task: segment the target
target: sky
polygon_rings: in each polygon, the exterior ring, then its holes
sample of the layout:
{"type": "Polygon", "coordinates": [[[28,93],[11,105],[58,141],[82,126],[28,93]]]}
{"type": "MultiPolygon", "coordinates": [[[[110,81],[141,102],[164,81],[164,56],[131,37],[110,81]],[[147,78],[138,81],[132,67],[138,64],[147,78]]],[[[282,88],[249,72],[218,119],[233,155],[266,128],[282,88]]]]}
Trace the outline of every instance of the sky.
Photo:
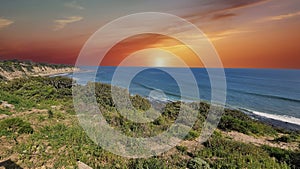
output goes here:
{"type": "MultiPolygon", "coordinates": [[[[140,12],[160,12],[169,13],[183,18],[192,23],[202,30],[215,47],[224,66],[230,68],[279,68],[300,69],[300,0],[294,0],[187,0],[114,0],[110,1],[104,0],[49,0],[45,1],[35,0],[1,0],[0,9],[0,60],[12,59],[29,60],[36,62],[75,64],[80,51],[85,43],[93,33],[106,24],[120,17],[140,12]]],[[[157,55],[149,54],[148,48],[157,48],[174,53],[186,62],[189,67],[203,67],[201,61],[195,59],[194,53],[183,44],[170,37],[154,34],[146,34],[128,38],[115,45],[106,55],[101,65],[110,66],[115,66],[128,56],[135,54],[140,50],[140,57],[135,57],[140,60],[128,66],[165,66],[176,67],[179,65],[172,60],[171,55],[157,55]]],[[[118,28],[119,32],[138,29],[129,24],[118,28]]],[[[99,39],[99,48],[106,46],[110,39],[99,39]]],[[[110,36],[118,36],[117,32],[110,36]]]]}

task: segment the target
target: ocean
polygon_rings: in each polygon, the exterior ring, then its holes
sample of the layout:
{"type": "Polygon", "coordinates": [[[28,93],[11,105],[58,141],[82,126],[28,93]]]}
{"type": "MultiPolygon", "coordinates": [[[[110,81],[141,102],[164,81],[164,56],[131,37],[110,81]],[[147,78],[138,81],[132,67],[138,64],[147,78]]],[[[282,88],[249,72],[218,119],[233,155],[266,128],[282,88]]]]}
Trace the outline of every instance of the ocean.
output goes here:
{"type": "MultiPolygon", "coordinates": [[[[241,69],[230,68],[224,69],[227,84],[226,99],[226,106],[232,108],[242,110],[260,116],[294,124],[300,125],[300,70],[274,69],[241,69]]],[[[130,83],[129,87],[129,91],[132,95],[136,94],[153,99],[158,99],[164,101],[169,100],[174,101],[178,100],[189,101],[200,99],[204,101],[210,102],[211,96],[211,86],[209,77],[206,68],[192,68],[190,69],[196,81],[199,91],[200,98],[193,98],[193,91],[190,91],[191,95],[188,94],[181,96],[180,88],[176,81],[172,76],[158,68],[148,68],[138,73],[137,73],[130,83]],[[163,92],[150,92],[155,90],[163,92]]],[[[111,84],[116,67],[89,67],[85,66],[81,68],[82,72],[76,73],[74,79],[80,84],[84,84],[90,81],[94,81],[111,84]],[[92,76],[96,73],[96,77],[92,76]]],[[[179,75],[178,77],[186,78],[185,77],[186,68],[164,68],[175,74],[179,75]]],[[[118,86],[125,87],[128,80],[129,80],[127,76],[121,76],[118,80],[118,86]]],[[[138,69],[134,67],[127,67],[120,70],[124,75],[129,74],[138,69]]],[[[182,80],[180,85],[185,86],[187,90],[192,81],[187,80],[182,80]]],[[[72,76],[72,74],[64,74],[63,76],[73,77],[72,76]]]]}

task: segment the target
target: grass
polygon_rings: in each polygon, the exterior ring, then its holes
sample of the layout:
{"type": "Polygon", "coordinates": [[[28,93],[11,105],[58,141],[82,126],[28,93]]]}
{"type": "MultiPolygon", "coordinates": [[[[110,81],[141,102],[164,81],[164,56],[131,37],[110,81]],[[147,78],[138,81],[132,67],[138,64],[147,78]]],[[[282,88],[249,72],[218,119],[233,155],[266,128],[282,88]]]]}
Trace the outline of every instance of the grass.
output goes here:
{"type": "Polygon", "coordinates": [[[259,147],[249,144],[234,141],[218,136],[214,135],[211,139],[204,143],[205,148],[202,150],[200,150],[194,155],[203,159],[209,159],[208,162],[212,168],[270,168],[290,168],[285,161],[274,161],[265,150],[259,147]]]}
{"type": "Polygon", "coordinates": [[[26,122],[19,118],[10,118],[8,119],[7,119],[0,121],[0,136],[8,136],[24,134],[31,134],[33,133],[33,129],[30,125],[30,123],[26,122]]]}
{"type": "Polygon", "coordinates": [[[11,115],[12,115],[12,112],[9,110],[5,108],[3,109],[4,108],[0,108],[0,114],[11,115]]]}
{"type": "MultiPolygon", "coordinates": [[[[71,86],[71,80],[66,78],[31,77],[33,78],[11,80],[6,83],[0,83],[0,100],[15,105],[15,110],[5,109],[0,109],[0,114],[8,114],[7,118],[0,120],[0,137],[3,147],[0,151],[0,159],[8,158],[14,155],[18,156],[16,162],[21,166],[27,168],[36,168],[44,165],[50,168],[72,168],[79,160],[94,168],[173,168],[187,168],[192,169],[212,167],[216,168],[299,168],[299,150],[294,151],[264,146],[258,146],[235,141],[225,137],[219,132],[215,132],[211,138],[202,145],[198,145],[192,149],[187,145],[179,145],[161,155],[146,159],[130,159],[121,157],[106,151],[93,142],[86,134],[79,124],[73,106],[71,86]],[[30,110],[39,110],[35,113],[19,114],[30,110]],[[13,148],[5,149],[6,144],[13,148]],[[18,142],[13,142],[8,138],[12,138],[18,142]]],[[[177,118],[181,102],[169,102],[162,112],[161,116],[153,122],[145,124],[135,123],[123,117],[117,110],[110,95],[110,85],[96,83],[96,97],[103,114],[111,126],[129,136],[136,137],[148,137],[156,135],[166,130],[177,118]]],[[[270,126],[252,119],[238,111],[227,109],[219,125],[219,129],[225,131],[236,131],[255,136],[275,136],[274,142],[299,143],[299,132],[286,132],[278,137],[278,131],[270,126]]],[[[207,115],[209,105],[205,103],[197,104],[190,103],[185,106],[198,112],[198,119],[185,139],[187,143],[192,143],[200,134],[203,122],[207,115]]],[[[137,113],[141,113],[149,109],[149,101],[139,96],[130,96],[137,113]]]]}

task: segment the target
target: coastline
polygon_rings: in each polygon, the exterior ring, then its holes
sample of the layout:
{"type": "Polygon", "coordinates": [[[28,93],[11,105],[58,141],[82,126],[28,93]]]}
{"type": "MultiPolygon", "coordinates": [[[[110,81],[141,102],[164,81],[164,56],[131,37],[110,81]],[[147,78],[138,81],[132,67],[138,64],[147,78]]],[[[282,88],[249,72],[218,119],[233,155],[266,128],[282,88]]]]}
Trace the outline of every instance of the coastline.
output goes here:
{"type": "MultiPolygon", "coordinates": [[[[56,74],[56,77],[29,77],[20,81],[20,85],[15,85],[14,81],[8,81],[2,83],[3,87],[1,93],[2,107],[1,109],[3,116],[1,120],[3,135],[0,139],[3,143],[3,147],[0,152],[2,156],[2,160],[10,159],[12,161],[25,168],[30,168],[30,161],[37,165],[39,161],[43,161],[40,165],[48,165],[52,168],[57,165],[53,162],[55,160],[66,161],[67,164],[72,164],[78,160],[77,156],[84,156],[93,152],[98,152],[91,157],[95,162],[99,161],[99,154],[107,154],[107,151],[98,147],[88,136],[81,126],[73,106],[72,87],[72,78],[60,78],[66,74],[56,74]],[[27,133],[20,133],[12,131],[10,126],[16,126],[16,119],[20,124],[18,126],[25,126],[27,133]],[[53,156],[52,160],[39,155],[32,159],[32,155],[38,154],[42,152],[53,156]],[[73,146],[65,146],[68,145],[83,145],[88,148],[75,151],[73,146]],[[71,160],[69,161],[56,154],[61,154],[61,152],[67,152],[66,157],[71,160]],[[14,136],[15,142],[11,140],[11,136],[14,136]]],[[[161,156],[155,157],[164,163],[167,157],[169,162],[176,161],[171,168],[176,168],[177,164],[181,164],[196,156],[201,152],[206,152],[200,157],[209,162],[218,159],[227,163],[233,166],[236,164],[236,159],[244,158],[242,162],[247,168],[250,159],[256,164],[260,164],[263,162],[262,166],[256,166],[251,168],[266,168],[266,164],[273,167],[276,164],[283,166],[275,168],[288,168],[288,166],[298,166],[298,162],[296,158],[299,154],[299,132],[290,132],[286,130],[281,130],[266,124],[250,118],[240,110],[234,109],[231,111],[229,107],[226,107],[226,111],[213,135],[204,144],[199,144],[198,139],[201,134],[202,130],[203,121],[207,116],[209,105],[202,101],[201,106],[191,105],[197,111],[199,107],[199,120],[195,122],[194,126],[184,138],[182,142],[172,149],[161,156]],[[279,161],[284,157],[288,160],[279,161]],[[274,152],[279,152],[275,155],[276,159],[274,159],[274,152]],[[173,154],[181,158],[174,158],[173,154]],[[211,153],[211,157],[206,155],[211,153]]],[[[159,106],[163,105],[164,114],[152,123],[137,124],[119,115],[118,111],[113,106],[110,96],[111,91],[108,85],[98,83],[97,88],[96,96],[99,100],[98,103],[105,111],[102,112],[111,126],[132,137],[151,137],[165,131],[168,127],[172,125],[176,119],[178,110],[178,105],[175,100],[171,101],[160,101],[157,97],[155,106],[159,106]],[[166,106],[163,104],[167,102],[171,103],[166,106]]],[[[139,112],[144,112],[143,109],[149,107],[149,103],[145,97],[131,97],[133,102],[137,107],[139,112]]],[[[112,161],[119,158],[109,154],[108,158],[101,155],[104,159],[112,159],[112,161]]],[[[212,168],[217,168],[220,163],[211,163],[212,168]]],[[[62,168],[66,164],[61,164],[58,168],[62,168]]],[[[194,103],[182,101],[189,105],[194,103]]],[[[158,109],[162,107],[155,107],[158,109]]]]}
{"type": "Polygon", "coordinates": [[[284,120],[276,119],[270,117],[266,117],[261,115],[255,114],[252,112],[251,116],[250,114],[249,116],[256,119],[257,120],[270,125],[276,128],[288,130],[293,131],[300,131],[300,124],[297,124],[289,122],[284,120]]]}
{"type": "MultiPolygon", "coordinates": [[[[259,112],[255,113],[256,111],[238,107],[234,107],[228,106],[226,104],[225,109],[233,110],[237,110],[240,111],[245,114],[249,116],[249,117],[261,122],[269,125],[275,128],[282,129],[290,131],[300,131],[300,124],[298,124],[295,122],[287,121],[289,120],[279,119],[282,116],[280,115],[276,115],[265,113],[263,113],[259,112]],[[267,117],[270,116],[275,116],[278,118],[271,117],[267,117]],[[264,116],[260,114],[265,114],[265,116],[264,116]]],[[[148,97],[147,99],[154,105],[155,105],[159,107],[162,107],[157,105],[162,104],[170,102],[174,102],[174,100],[160,100],[148,97]]],[[[207,101],[200,101],[207,104],[211,104],[207,101]]],[[[300,120],[300,119],[293,117],[285,117],[288,118],[293,118],[299,120],[300,120]]],[[[182,101],[185,103],[191,103],[193,102],[188,102],[182,101]]]]}
{"type": "Polygon", "coordinates": [[[32,77],[41,76],[51,76],[59,74],[70,73],[80,71],[80,68],[68,65],[54,65],[42,63],[22,62],[15,61],[11,61],[7,60],[9,61],[0,61],[0,80],[10,80],[18,78],[27,77],[34,76],[32,77]]]}
{"type": "Polygon", "coordinates": [[[68,70],[56,72],[47,73],[43,74],[43,73],[36,75],[32,75],[35,76],[40,76],[44,77],[46,76],[50,77],[63,76],[68,76],[73,73],[75,72],[79,72],[81,71],[80,68],[73,68],[73,70],[68,70]]]}
{"type": "MultiPolygon", "coordinates": [[[[266,112],[259,112],[256,110],[250,110],[246,108],[242,107],[238,107],[229,105],[226,105],[225,108],[230,109],[237,110],[242,112],[246,114],[250,117],[257,120],[275,127],[278,128],[295,131],[300,131],[300,123],[297,122],[300,121],[300,119],[295,117],[290,116],[286,116],[274,114],[266,112]]],[[[141,94],[137,93],[133,93],[132,95],[138,94],[139,95],[146,98],[151,102],[155,101],[155,105],[160,102],[162,103],[174,101],[178,101],[176,100],[160,100],[157,98],[150,98],[141,94]]],[[[82,69],[84,70],[80,70],[80,73],[92,72],[95,70],[91,70],[87,69],[88,70],[82,69]]],[[[56,76],[66,76],[71,78],[73,77],[69,74],[60,74],[56,76]]],[[[209,103],[209,101],[203,100],[200,101],[202,102],[209,103]]],[[[191,101],[186,100],[182,101],[188,103],[191,101]]],[[[105,84],[109,84],[111,83],[107,83],[105,84]]],[[[74,79],[77,80],[79,79],[74,79]]],[[[83,85],[85,84],[80,84],[83,85]]]]}
{"type": "MultiPolygon", "coordinates": [[[[251,110],[244,108],[238,107],[234,107],[226,105],[224,108],[226,109],[233,110],[237,110],[242,112],[250,117],[263,123],[270,125],[275,128],[288,130],[291,131],[300,131],[300,124],[295,121],[300,121],[300,119],[295,117],[291,117],[266,113],[254,111],[255,110],[251,110]],[[294,121],[289,120],[292,119],[297,119],[294,121]],[[281,118],[286,118],[284,119],[279,119],[281,118]]],[[[175,100],[160,100],[149,97],[146,98],[154,105],[171,102],[177,101],[175,100]]],[[[209,102],[205,100],[201,100],[201,102],[208,104],[210,104],[209,102]]],[[[183,101],[185,103],[192,103],[192,100],[191,102],[183,101]]]]}

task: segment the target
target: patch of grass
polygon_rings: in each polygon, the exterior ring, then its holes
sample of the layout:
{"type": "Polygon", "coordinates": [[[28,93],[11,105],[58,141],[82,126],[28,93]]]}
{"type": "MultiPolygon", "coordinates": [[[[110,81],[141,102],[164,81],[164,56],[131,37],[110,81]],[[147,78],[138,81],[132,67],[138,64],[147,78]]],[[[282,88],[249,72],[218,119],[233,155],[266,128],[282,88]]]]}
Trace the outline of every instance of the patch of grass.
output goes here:
{"type": "Polygon", "coordinates": [[[204,143],[205,149],[199,150],[194,153],[194,157],[198,157],[202,159],[208,160],[208,162],[212,168],[279,168],[277,169],[285,168],[289,168],[288,164],[284,161],[277,161],[272,158],[265,150],[257,146],[251,144],[247,144],[231,140],[215,135],[204,143]]]}
{"type": "Polygon", "coordinates": [[[185,140],[194,140],[194,139],[199,137],[200,135],[200,133],[194,130],[192,130],[185,136],[185,140]]]}
{"type": "Polygon", "coordinates": [[[21,110],[33,108],[36,104],[32,101],[27,99],[25,99],[19,96],[12,94],[8,92],[2,91],[0,89],[0,100],[2,100],[6,101],[10,104],[14,105],[17,110],[21,110]]]}
{"type": "Polygon", "coordinates": [[[6,109],[4,109],[0,108],[0,114],[12,115],[12,112],[6,109]]]}
{"type": "Polygon", "coordinates": [[[284,150],[279,148],[267,146],[268,145],[265,145],[261,147],[272,157],[274,157],[280,162],[289,164],[291,167],[292,168],[299,168],[300,166],[300,154],[299,150],[295,152],[288,150],[284,150]]]}
{"type": "Polygon", "coordinates": [[[0,136],[9,136],[14,134],[18,135],[26,133],[26,134],[30,134],[33,133],[33,129],[28,122],[24,122],[22,119],[18,118],[11,118],[7,119],[0,121],[0,136]]]}

